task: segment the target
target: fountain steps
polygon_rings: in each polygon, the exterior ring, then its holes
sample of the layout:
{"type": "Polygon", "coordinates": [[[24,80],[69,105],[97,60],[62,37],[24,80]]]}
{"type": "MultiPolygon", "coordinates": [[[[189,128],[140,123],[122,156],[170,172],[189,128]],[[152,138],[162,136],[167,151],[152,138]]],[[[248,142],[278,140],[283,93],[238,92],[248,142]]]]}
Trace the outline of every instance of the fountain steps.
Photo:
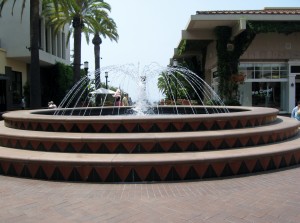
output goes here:
{"type": "MultiPolygon", "coordinates": [[[[20,177],[49,180],[95,182],[139,182],[191,180],[223,177],[254,173],[278,169],[300,164],[300,136],[298,132],[299,122],[289,118],[278,116],[275,109],[265,109],[245,108],[246,111],[227,114],[214,115],[212,119],[204,115],[194,117],[194,122],[206,123],[206,131],[179,131],[183,128],[178,128],[176,132],[148,132],[135,133],[131,131],[126,133],[115,131],[117,125],[132,123],[146,127],[146,123],[152,124],[155,119],[142,117],[129,119],[117,116],[113,119],[106,117],[93,118],[65,117],[57,117],[42,115],[33,115],[28,111],[21,111],[4,114],[4,121],[0,121],[0,174],[20,177]],[[86,123],[94,121],[99,123],[104,122],[112,132],[108,133],[72,132],[74,131],[56,132],[41,128],[22,130],[23,126],[30,127],[51,125],[55,122],[68,123],[70,131],[70,126],[82,122],[86,123]],[[219,125],[219,129],[208,128],[213,123],[229,123],[232,128],[228,129],[225,125],[219,125]],[[143,147],[144,151],[133,151],[138,147],[143,147]],[[160,151],[154,149],[154,145],[159,145],[160,151]],[[249,126],[242,123],[255,123],[249,126]]],[[[183,126],[185,121],[192,125],[193,119],[188,116],[180,119],[176,116],[159,118],[157,122],[177,123],[182,122],[176,126],[183,126]]]]}
{"type": "Polygon", "coordinates": [[[217,152],[213,151],[199,152],[177,153],[149,154],[86,154],[64,153],[53,153],[37,151],[21,150],[13,149],[5,147],[0,147],[0,174],[21,177],[43,179],[48,180],[71,181],[104,182],[127,182],[150,181],[169,181],[184,180],[201,179],[239,175],[271,170],[295,165],[300,163],[300,137],[296,136],[289,140],[273,144],[241,149],[222,150],[217,152]]]}
{"type": "Polygon", "coordinates": [[[247,128],[226,130],[212,131],[176,132],[152,133],[83,133],[57,132],[33,131],[27,131],[5,127],[2,122],[0,125],[0,146],[18,149],[33,150],[38,151],[78,153],[153,153],[198,151],[217,150],[221,150],[234,148],[255,146],[283,141],[292,137],[298,133],[298,123],[291,119],[286,117],[280,117],[271,124],[260,126],[253,128],[247,128]]]}

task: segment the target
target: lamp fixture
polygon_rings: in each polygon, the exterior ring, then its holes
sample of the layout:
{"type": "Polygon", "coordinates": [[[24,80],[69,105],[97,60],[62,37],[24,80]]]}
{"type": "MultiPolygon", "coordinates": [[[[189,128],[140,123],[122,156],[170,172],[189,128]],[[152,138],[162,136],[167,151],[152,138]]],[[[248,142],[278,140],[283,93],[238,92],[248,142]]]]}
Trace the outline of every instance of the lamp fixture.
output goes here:
{"type": "Polygon", "coordinates": [[[178,66],[178,62],[175,58],[173,61],[173,66],[176,67],[178,66]]]}

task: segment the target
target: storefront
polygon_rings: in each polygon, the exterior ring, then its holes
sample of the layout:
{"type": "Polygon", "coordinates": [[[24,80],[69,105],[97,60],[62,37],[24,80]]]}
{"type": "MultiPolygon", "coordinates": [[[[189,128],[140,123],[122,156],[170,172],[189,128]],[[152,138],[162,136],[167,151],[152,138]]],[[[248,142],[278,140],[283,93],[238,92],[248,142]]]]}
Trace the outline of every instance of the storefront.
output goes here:
{"type": "Polygon", "coordinates": [[[245,75],[245,79],[244,83],[239,86],[239,100],[242,105],[247,106],[271,107],[276,108],[281,112],[288,112],[289,109],[288,104],[288,97],[289,99],[288,89],[289,85],[288,84],[289,80],[288,79],[289,67],[287,63],[277,63],[265,62],[263,63],[241,63],[239,67],[240,72],[245,75]]]}

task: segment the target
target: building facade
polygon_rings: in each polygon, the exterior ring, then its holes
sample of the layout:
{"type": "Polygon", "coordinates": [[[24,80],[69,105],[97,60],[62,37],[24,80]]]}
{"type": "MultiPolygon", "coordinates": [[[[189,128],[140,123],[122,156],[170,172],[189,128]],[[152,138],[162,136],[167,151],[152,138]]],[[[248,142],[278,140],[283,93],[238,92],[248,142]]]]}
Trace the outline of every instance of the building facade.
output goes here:
{"type": "MultiPolygon", "coordinates": [[[[181,42],[175,52],[173,58],[183,60],[189,57],[197,57],[199,62],[203,64],[203,71],[206,81],[218,92],[219,79],[218,72],[218,62],[217,47],[218,41],[215,32],[216,27],[229,27],[231,30],[231,40],[233,40],[247,29],[249,29],[249,21],[269,23],[272,27],[272,24],[287,24],[292,26],[293,30],[285,33],[270,31],[257,33],[247,48],[239,58],[238,72],[244,79],[239,84],[236,96],[241,105],[248,106],[253,106],[272,107],[276,108],[282,113],[289,113],[295,105],[297,100],[300,100],[300,30],[298,24],[300,28],[300,8],[266,8],[262,10],[230,11],[201,11],[191,17],[186,29],[182,31],[182,37],[181,42]],[[178,50],[183,41],[187,44],[192,42],[197,43],[198,49],[191,47],[179,54],[178,50]]],[[[229,41],[227,45],[227,50],[233,50],[235,46],[229,41]]]]}
{"type": "MultiPolygon", "coordinates": [[[[21,19],[22,2],[17,1],[14,7],[13,16],[11,13],[13,1],[7,1],[2,11],[2,15],[0,18],[0,111],[19,109],[22,107],[22,99],[24,96],[24,87],[26,84],[29,77],[30,59],[30,3],[28,0],[26,3],[23,14],[21,19]]],[[[39,52],[41,71],[41,77],[43,74],[43,67],[47,67],[59,62],[66,64],[70,64],[70,48],[66,38],[67,38],[68,26],[56,34],[55,34],[50,26],[47,26],[46,19],[41,16],[40,19],[39,52]]]]}

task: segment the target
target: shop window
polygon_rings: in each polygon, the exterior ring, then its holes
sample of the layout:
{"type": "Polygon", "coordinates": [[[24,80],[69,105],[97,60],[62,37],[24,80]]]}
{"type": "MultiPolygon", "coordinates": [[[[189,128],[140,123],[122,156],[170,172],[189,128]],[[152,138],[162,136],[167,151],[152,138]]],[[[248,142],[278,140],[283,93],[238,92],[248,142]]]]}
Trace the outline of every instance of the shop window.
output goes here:
{"type": "Polygon", "coordinates": [[[239,68],[240,71],[245,73],[246,74],[248,79],[272,79],[287,78],[288,70],[287,66],[284,64],[280,64],[274,63],[276,64],[269,63],[271,64],[265,63],[254,63],[249,64],[245,63],[246,64],[241,64],[239,68]]]}
{"type": "Polygon", "coordinates": [[[253,82],[252,85],[252,104],[253,106],[264,107],[271,107],[275,108],[280,109],[281,103],[280,99],[282,98],[280,96],[281,92],[281,86],[280,82],[253,82]]]}
{"type": "Polygon", "coordinates": [[[291,66],[291,73],[300,73],[300,66],[291,66]]]}

